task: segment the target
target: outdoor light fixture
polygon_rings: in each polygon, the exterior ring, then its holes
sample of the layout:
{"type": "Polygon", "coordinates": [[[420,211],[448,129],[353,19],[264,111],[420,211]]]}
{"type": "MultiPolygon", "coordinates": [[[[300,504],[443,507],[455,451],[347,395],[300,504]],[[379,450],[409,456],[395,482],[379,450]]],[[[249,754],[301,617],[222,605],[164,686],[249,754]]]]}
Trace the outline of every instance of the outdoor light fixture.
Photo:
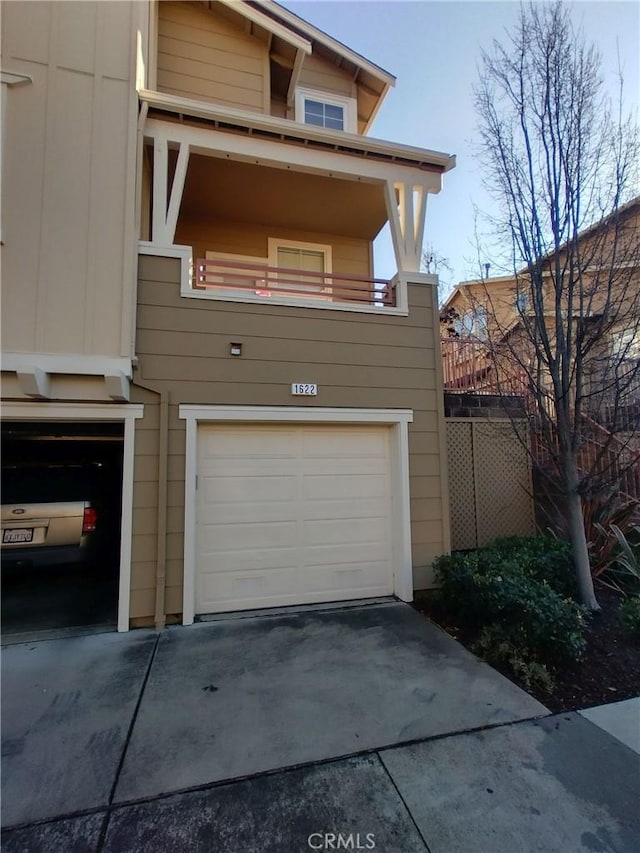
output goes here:
{"type": "Polygon", "coordinates": [[[242,352],[242,344],[238,342],[230,342],[230,355],[235,356],[241,356],[242,352]]]}

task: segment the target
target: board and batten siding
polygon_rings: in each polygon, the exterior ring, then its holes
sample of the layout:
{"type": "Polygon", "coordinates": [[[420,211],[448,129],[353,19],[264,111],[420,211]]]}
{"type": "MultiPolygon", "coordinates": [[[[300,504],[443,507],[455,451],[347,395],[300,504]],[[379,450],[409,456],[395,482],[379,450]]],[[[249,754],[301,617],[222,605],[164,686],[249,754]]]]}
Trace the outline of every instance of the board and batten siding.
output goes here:
{"type": "Polygon", "coordinates": [[[3,306],[2,342],[4,351],[37,352],[130,357],[135,282],[134,209],[137,98],[135,90],[135,30],[139,27],[142,4],[134,2],[8,2],[2,8],[2,70],[28,76],[33,82],[3,88],[3,251],[2,266],[3,306]]]}
{"type": "MultiPolygon", "coordinates": [[[[166,613],[179,614],[182,610],[182,558],[184,518],[185,425],[177,413],[179,404],[347,407],[352,408],[409,408],[415,412],[409,435],[412,554],[415,589],[432,585],[431,561],[448,548],[448,528],[443,410],[437,371],[432,287],[423,285],[409,285],[409,317],[395,317],[324,310],[191,299],[179,296],[179,261],[143,255],[139,260],[137,335],[138,375],[141,382],[170,393],[169,428],[166,613]],[[289,385],[296,381],[311,381],[319,384],[318,397],[292,398],[289,385]],[[229,341],[243,342],[242,357],[229,356],[229,341]]],[[[134,483],[134,526],[131,615],[135,620],[154,614],[156,542],[153,512],[157,508],[158,448],[157,429],[158,405],[145,407],[145,419],[138,421],[134,483]]],[[[135,401],[148,402],[148,393],[134,388],[135,401]]]]}
{"type": "Polygon", "coordinates": [[[179,222],[176,231],[175,242],[180,245],[189,245],[193,247],[194,259],[205,257],[207,251],[244,255],[258,263],[268,256],[268,239],[273,238],[328,245],[332,247],[332,273],[369,277],[371,273],[371,243],[367,240],[273,226],[226,222],[201,222],[185,220],[179,222]]]}
{"type": "Polygon", "coordinates": [[[158,7],[157,87],[159,91],[194,99],[208,101],[262,113],[270,111],[270,80],[267,44],[249,35],[223,16],[188,3],[180,2],[160,2],[158,7]]]}

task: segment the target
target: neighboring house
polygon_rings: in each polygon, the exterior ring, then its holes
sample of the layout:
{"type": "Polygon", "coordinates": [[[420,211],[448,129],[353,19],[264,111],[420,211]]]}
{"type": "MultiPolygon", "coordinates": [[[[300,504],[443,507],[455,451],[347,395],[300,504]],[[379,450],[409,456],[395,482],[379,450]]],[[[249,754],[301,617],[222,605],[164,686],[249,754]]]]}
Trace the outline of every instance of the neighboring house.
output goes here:
{"type": "Polygon", "coordinates": [[[121,441],[121,462],[109,461],[121,486],[118,629],[179,617],[187,624],[203,613],[391,595],[410,601],[414,589],[430,586],[432,558],[449,548],[446,453],[438,336],[437,278],[419,272],[427,196],[438,191],[455,159],[445,154],[370,138],[365,135],[394,79],[390,74],[272,1],[3,4],[3,94],[5,98],[3,161],[3,415],[15,438],[23,427],[68,439],[81,422],[94,443],[121,441]],[[372,241],[388,221],[399,271],[390,282],[375,278],[372,241]]]}
{"type": "MultiPolygon", "coordinates": [[[[573,306],[576,319],[582,310],[587,338],[593,338],[593,345],[588,364],[591,383],[592,405],[594,410],[612,402],[612,367],[620,377],[635,372],[640,355],[640,198],[636,197],[617,211],[615,215],[582,232],[578,240],[584,272],[584,302],[573,306]],[[613,284],[607,287],[610,276],[613,284]]],[[[444,383],[447,390],[485,391],[491,393],[523,390],[523,380],[512,367],[512,359],[501,368],[495,361],[501,342],[506,342],[526,360],[526,337],[522,328],[532,316],[532,294],[526,268],[517,274],[464,282],[455,287],[441,307],[441,328],[444,383]]],[[[556,309],[552,278],[556,256],[551,254],[541,261],[548,283],[542,295],[544,307],[550,318],[547,328],[552,329],[556,309]]],[[[640,384],[631,381],[620,399],[625,406],[640,405],[640,384]]],[[[561,251],[560,262],[565,262],[561,251]]]]}

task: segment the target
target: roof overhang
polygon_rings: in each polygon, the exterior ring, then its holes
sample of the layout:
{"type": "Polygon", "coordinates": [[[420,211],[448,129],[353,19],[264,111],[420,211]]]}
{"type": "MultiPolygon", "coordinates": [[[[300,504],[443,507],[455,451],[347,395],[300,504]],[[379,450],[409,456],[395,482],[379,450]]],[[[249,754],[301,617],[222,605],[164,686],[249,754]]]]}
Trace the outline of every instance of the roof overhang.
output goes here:
{"type": "MultiPolygon", "coordinates": [[[[395,76],[327,34],[272,0],[250,0],[250,3],[241,4],[250,8],[262,8],[272,16],[279,19],[287,25],[292,27],[309,40],[322,45],[337,56],[350,62],[377,78],[386,87],[394,87],[396,80],[395,76]]],[[[224,0],[240,12],[240,4],[235,0],[224,0]]]]}
{"type": "Polygon", "coordinates": [[[265,30],[291,44],[296,50],[309,55],[312,51],[311,42],[288,27],[279,23],[272,17],[263,13],[253,5],[235,0],[214,0],[261,27],[265,30]]]}
{"type": "Polygon", "coordinates": [[[339,131],[332,131],[280,118],[198,101],[151,90],[139,90],[139,98],[152,109],[178,116],[186,116],[211,122],[219,129],[248,133],[257,138],[269,138],[289,142],[297,142],[316,150],[324,149],[339,153],[354,155],[374,161],[384,161],[400,166],[407,166],[433,172],[444,173],[455,167],[455,156],[439,152],[339,131]]]}

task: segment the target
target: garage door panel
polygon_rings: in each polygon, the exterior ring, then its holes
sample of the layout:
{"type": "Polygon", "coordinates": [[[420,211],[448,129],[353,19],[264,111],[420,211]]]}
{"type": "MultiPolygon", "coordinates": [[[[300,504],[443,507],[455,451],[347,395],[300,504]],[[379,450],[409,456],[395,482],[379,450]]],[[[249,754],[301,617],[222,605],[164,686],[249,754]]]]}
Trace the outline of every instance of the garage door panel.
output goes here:
{"type": "Polygon", "coordinates": [[[303,522],[304,542],[308,545],[337,545],[346,548],[352,545],[363,547],[368,544],[381,545],[387,541],[386,530],[386,519],[382,516],[378,518],[353,518],[338,520],[312,520],[303,522]]]}
{"type": "Polygon", "coordinates": [[[327,593],[335,593],[347,591],[353,593],[353,597],[360,597],[364,593],[368,595],[386,595],[390,594],[388,579],[388,565],[384,560],[377,563],[355,564],[345,563],[334,566],[326,566],[316,567],[316,571],[304,575],[301,586],[302,592],[307,593],[315,591],[327,593]]]}
{"type": "Polygon", "coordinates": [[[342,544],[338,545],[312,545],[304,547],[302,560],[306,568],[312,571],[318,567],[336,565],[344,563],[368,565],[381,561],[388,563],[389,554],[381,553],[380,543],[376,542],[369,543],[356,543],[349,545],[342,544]]]}
{"type": "MultiPolygon", "coordinates": [[[[267,503],[273,501],[297,501],[297,478],[289,476],[241,476],[237,476],[202,477],[198,486],[204,490],[204,504],[208,506],[230,503],[239,503],[249,500],[255,503],[262,501],[267,503]]],[[[204,505],[201,500],[200,506],[204,505]]]]}
{"type": "Polygon", "coordinates": [[[201,543],[204,549],[211,552],[223,553],[229,551],[262,548],[285,547],[297,539],[297,522],[292,520],[265,523],[249,522],[241,524],[223,524],[203,525],[201,543]]]}
{"type": "Polygon", "coordinates": [[[305,475],[303,479],[303,495],[305,499],[349,498],[354,499],[369,497],[385,497],[388,493],[388,477],[381,474],[359,474],[355,475],[342,474],[338,475],[305,475]]]}
{"type": "Polygon", "coordinates": [[[200,597],[203,602],[210,602],[214,610],[220,602],[232,602],[239,603],[252,601],[256,599],[277,600],[284,596],[295,597],[292,591],[296,569],[292,567],[283,567],[277,571],[267,572],[248,571],[232,574],[207,575],[203,577],[200,589],[200,597]]]}
{"type": "Polygon", "coordinates": [[[336,499],[328,498],[324,500],[305,501],[304,510],[305,520],[318,520],[353,519],[383,516],[386,524],[386,504],[381,504],[380,498],[372,497],[371,498],[345,499],[336,499]]]}
{"type": "Polygon", "coordinates": [[[199,518],[200,525],[219,524],[241,524],[254,522],[258,517],[263,522],[289,521],[294,519],[297,511],[291,501],[239,501],[231,503],[220,502],[214,505],[216,510],[212,511],[212,505],[206,510],[208,514],[206,518],[199,518]]]}
{"type": "Polygon", "coordinates": [[[199,475],[207,477],[230,477],[253,476],[259,477],[270,476],[286,476],[297,472],[297,457],[292,457],[288,459],[274,458],[237,457],[219,458],[211,457],[202,461],[199,468],[199,475]]]}
{"type": "MultiPolygon", "coordinates": [[[[202,556],[208,563],[213,575],[245,571],[264,572],[278,571],[282,569],[293,569],[299,564],[299,554],[296,548],[270,548],[259,551],[249,549],[220,552],[216,551],[203,551],[202,556]]],[[[210,573],[203,574],[208,577],[210,573]]]]}
{"type": "Polygon", "coordinates": [[[359,457],[379,458],[386,454],[386,449],[388,445],[388,431],[377,428],[345,428],[327,427],[325,428],[307,428],[302,433],[302,450],[304,457],[310,460],[321,458],[337,459],[359,457]]]}
{"type": "Polygon", "coordinates": [[[196,611],[200,613],[391,594],[393,590],[390,451],[388,427],[289,425],[260,426],[226,424],[199,427],[196,611]]]}
{"type": "Polygon", "coordinates": [[[244,426],[237,425],[232,428],[226,429],[201,430],[200,435],[201,460],[211,457],[231,458],[235,457],[242,458],[250,457],[260,459],[289,458],[296,455],[297,451],[296,447],[292,444],[291,437],[276,427],[244,426]],[[250,444],[246,441],[249,435],[250,444]]]}

